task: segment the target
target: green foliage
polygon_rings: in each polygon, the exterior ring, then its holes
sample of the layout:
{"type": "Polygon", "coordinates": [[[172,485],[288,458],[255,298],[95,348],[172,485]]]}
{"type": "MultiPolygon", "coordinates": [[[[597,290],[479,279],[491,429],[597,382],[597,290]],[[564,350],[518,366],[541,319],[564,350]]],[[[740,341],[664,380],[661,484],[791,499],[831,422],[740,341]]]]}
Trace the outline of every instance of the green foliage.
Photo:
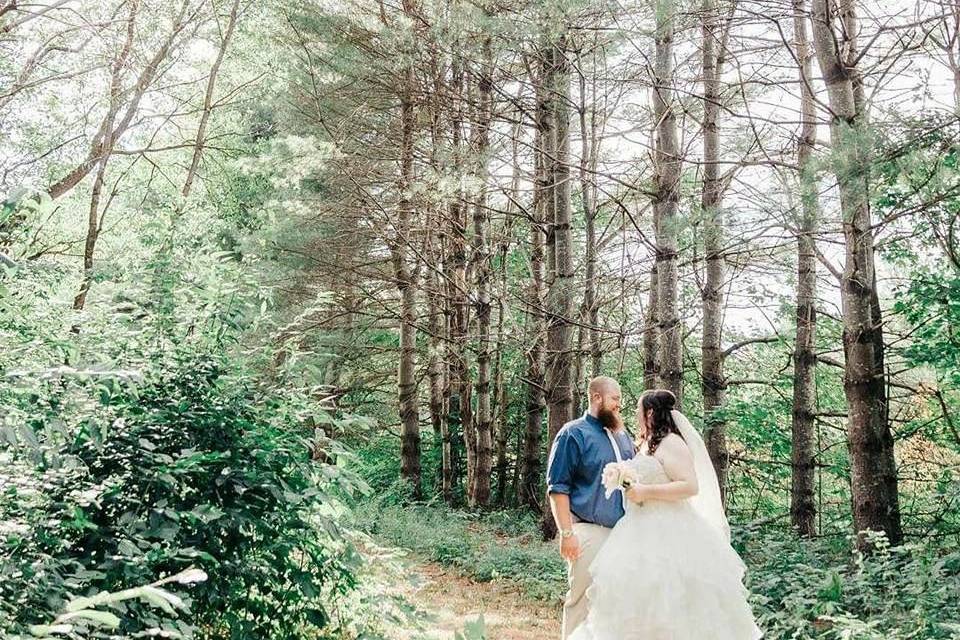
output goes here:
{"type": "Polygon", "coordinates": [[[960,550],[944,551],[931,542],[911,544],[891,549],[882,544],[878,553],[866,558],[855,552],[851,555],[836,552],[821,542],[808,542],[764,532],[761,541],[757,531],[745,530],[739,533],[744,541],[755,538],[746,557],[755,613],[768,638],[815,638],[827,640],[909,638],[956,639],[956,624],[960,619],[960,550]]]}
{"type": "Polygon", "coordinates": [[[353,587],[358,558],[338,525],[347,513],[341,499],[363,487],[341,468],[311,461],[312,421],[323,412],[315,394],[279,370],[263,379],[253,367],[263,358],[259,349],[234,348],[257,324],[265,306],[241,264],[206,254],[191,258],[161,236],[153,256],[130,282],[112,313],[102,310],[84,315],[69,340],[60,337],[70,318],[50,311],[49,300],[60,292],[56,269],[20,269],[7,275],[3,306],[18,312],[0,318],[0,335],[10,338],[2,355],[0,447],[0,522],[0,629],[9,634],[27,632],[31,625],[46,624],[79,596],[106,603],[105,595],[197,566],[212,577],[185,600],[193,612],[188,622],[176,609],[134,597],[111,601],[109,615],[98,610],[85,617],[117,627],[111,634],[134,635],[158,628],[171,637],[250,638],[318,638],[343,622],[336,603],[353,587]]]}
{"type": "Polygon", "coordinates": [[[30,425],[37,437],[41,462],[29,468],[44,488],[44,508],[30,505],[17,515],[29,519],[31,533],[7,539],[4,567],[20,575],[0,585],[3,602],[9,603],[13,627],[37,621],[50,602],[61,603],[77,590],[112,589],[195,564],[214,577],[194,592],[194,612],[199,622],[216,629],[216,636],[242,637],[269,631],[272,638],[299,637],[305,629],[326,627],[330,620],[326,599],[341,595],[352,586],[351,571],[356,559],[341,539],[335,516],[341,515],[328,491],[331,486],[351,487],[338,469],[313,464],[292,410],[296,402],[275,392],[265,397],[238,379],[229,379],[217,357],[190,354],[149,375],[145,384],[135,388],[100,385],[98,402],[87,412],[71,416],[81,426],[60,444],[38,434],[50,433],[55,412],[39,413],[30,425]],[[61,460],[63,472],[51,473],[44,460],[61,460]],[[97,415],[117,416],[109,422],[97,421],[97,415]]]}
{"type": "MultiPolygon", "coordinates": [[[[173,614],[175,610],[189,611],[183,599],[163,587],[168,584],[193,584],[207,579],[206,573],[195,569],[187,569],[173,576],[156,581],[148,585],[127,589],[116,593],[100,592],[96,596],[75,598],[66,604],[64,612],[59,615],[49,624],[31,625],[29,631],[33,638],[54,638],[68,633],[72,637],[92,637],[101,627],[114,630],[121,626],[121,620],[111,612],[99,610],[98,607],[113,605],[137,598],[169,614],[173,614]]],[[[21,640],[18,635],[11,640],[21,640]]]]}
{"type": "Polygon", "coordinates": [[[903,316],[915,328],[910,345],[905,350],[906,355],[914,365],[934,367],[945,375],[953,386],[960,387],[960,336],[955,332],[960,323],[960,277],[954,273],[950,274],[921,269],[903,290],[895,305],[895,311],[903,316]]]}

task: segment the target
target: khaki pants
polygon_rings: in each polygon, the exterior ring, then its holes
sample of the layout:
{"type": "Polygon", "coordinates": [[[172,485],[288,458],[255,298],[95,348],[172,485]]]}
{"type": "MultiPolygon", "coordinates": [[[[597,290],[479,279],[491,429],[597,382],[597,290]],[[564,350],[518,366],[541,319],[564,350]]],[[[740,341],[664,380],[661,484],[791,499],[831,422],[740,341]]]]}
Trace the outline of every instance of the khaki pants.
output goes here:
{"type": "Polygon", "coordinates": [[[578,559],[572,562],[568,561],[568,581],[569,589],[566,596],[563,608],[562,639],[566,640],[587,616],[589,605],[586,591],[592,581],[588,570],[590,565],[612,529],[590,523],[579,522],[573,524],[573,530],[580,544],[581,553],[578,559]]]}

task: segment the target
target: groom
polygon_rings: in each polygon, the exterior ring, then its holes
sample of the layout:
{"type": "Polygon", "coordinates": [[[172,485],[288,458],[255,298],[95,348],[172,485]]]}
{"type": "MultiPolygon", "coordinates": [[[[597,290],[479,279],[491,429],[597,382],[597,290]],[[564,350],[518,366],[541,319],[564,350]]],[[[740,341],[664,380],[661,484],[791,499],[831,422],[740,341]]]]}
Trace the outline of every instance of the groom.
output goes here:
{"type": "Polygon", "coordinates": [[[602,470],[606,464],[634,457],[634,446],[620,419],[621,391],[618,381],[608,377],[597,377],[590,381],[588,388],[589,410],[580,418],[565,424],[557,434],[551,448],[547,471],[548,492],[552,513],[559,531],[561,556],[567,560],[569,589],[566,595],[563,611],[562,636],[565,640],[587,616],[588,602],[585,592],[590,583],[588,568],[614,525],[625,514],[619,491],[607,499],[601,483],[602,470]]]}

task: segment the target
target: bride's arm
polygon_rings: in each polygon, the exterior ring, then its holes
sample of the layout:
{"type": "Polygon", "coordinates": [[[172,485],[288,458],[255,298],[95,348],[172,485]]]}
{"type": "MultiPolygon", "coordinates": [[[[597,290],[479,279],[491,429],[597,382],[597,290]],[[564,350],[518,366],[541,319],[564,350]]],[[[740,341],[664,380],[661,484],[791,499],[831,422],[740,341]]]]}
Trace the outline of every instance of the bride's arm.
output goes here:
{"type": "Polygon", "coordinates": [[[662,464],[670,482],[659,484],[637,484],[631,487],[626,494],[629,499],[637,503],[652,500],[677,501],[689,498],[698,493],[698,484],[692,454],[681,437],[671,434],[666,437],[657,448],[656,457],[662,464]]]}

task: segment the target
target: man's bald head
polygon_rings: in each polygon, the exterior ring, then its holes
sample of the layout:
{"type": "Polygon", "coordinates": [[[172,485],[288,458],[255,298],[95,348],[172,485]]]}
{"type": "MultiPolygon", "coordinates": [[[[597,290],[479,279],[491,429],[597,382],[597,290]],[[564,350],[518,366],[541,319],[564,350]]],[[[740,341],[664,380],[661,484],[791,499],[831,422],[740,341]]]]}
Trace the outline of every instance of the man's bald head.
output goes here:
{"type": "Polygon", "coordinates": [[[591,380],[588,386],[588,392],[590,404],[590,412],[594,417],[598,418],[603,426],[614,431],[618,430],[622,425],[619,415],[621,402],[621,391],[619,383],[613,378],[605,376],[599,376],[591,380]]]}
{"type": "Polygon", "coordinates": [[[620,391],[620,386],[617,380],[611,377],[605,376],[599,376],[590,380],[588,387],[588,394],[591,398],[594,394],[598,394],[602,396],[614,391],[620,391]]]}

